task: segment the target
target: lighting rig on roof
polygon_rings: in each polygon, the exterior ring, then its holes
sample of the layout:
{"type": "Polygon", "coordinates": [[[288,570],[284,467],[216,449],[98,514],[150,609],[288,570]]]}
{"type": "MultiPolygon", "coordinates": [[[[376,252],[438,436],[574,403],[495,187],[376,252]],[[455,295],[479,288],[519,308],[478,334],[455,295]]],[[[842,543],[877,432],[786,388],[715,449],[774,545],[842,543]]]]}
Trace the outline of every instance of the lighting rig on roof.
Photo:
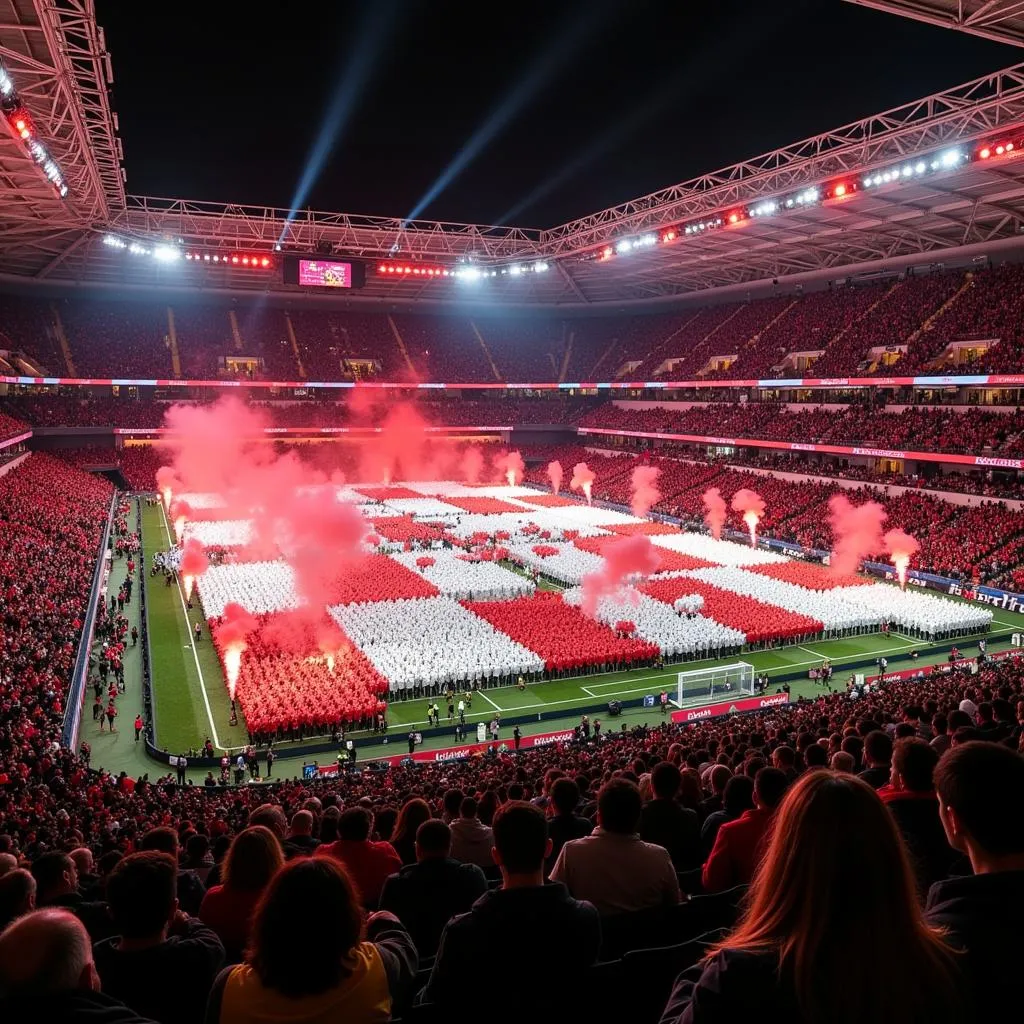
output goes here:
{"type": "Polygon", "coordinates": [[[1003,159],[1015,156],[1024,151],[1024,132],[1013,137],[1005,137],[978,144],[973,150],[966,145],[952,147],[937,153],[912,157],[886,167],[859,173],[851,173],[822,184],[808,187],[777,197],[765,199],[706,217],[635,236],[624,237],[609,241],[590,254],[589,259],[605,262],[617,257],[673,243],[682,238],[718,230],[740,227],[750,222],[796,210],[849,199],[860,190],[877,190],[891,184],[906,183],[927,178],[974,162],[1003,159]]]}
{"type": "Polygon", "coordinates": [[[486,279],[507,276],[516,277],[547,272],[550,265],[547,260],[537,260],[497,267],[488,267],[463,264],[454,266],[433,264],[407,263],[389,260],[380,262],[377,266],[377,275],[387,280],[438,279],[455,279],[472,283],[486,279]]]}
{"type": "Polygon", "coordinates": [[[107,234],[103,240],[104,244],[114,249],[123,250],[134,256],[148,256],[162,263],[172,263],[182,260],[207,265],[230,266],[254,270],[267,270],[273,268],[273,261],[265,255],[260,254],[233,252],[199,252],[181,249],[180,238],[177,244],[165,241],[151,243],[123,237],[113,234],[107,234]]]}
{"type": "Polygon", "coordinates": [[[21,100],[6,68],[0,60],[0,111],[10,131],[21,143],[30,157],[53,186],[60,198],[66,198],[69,190],[60,167],[40,138],[38,132],[28,111],[21,100]]]}

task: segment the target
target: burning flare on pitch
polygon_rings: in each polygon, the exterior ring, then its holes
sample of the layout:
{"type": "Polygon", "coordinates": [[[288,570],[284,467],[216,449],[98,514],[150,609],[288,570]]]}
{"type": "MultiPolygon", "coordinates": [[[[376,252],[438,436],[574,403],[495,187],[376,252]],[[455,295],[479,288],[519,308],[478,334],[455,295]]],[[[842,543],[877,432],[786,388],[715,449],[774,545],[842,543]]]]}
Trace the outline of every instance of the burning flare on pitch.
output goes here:
{"type": "Polygon", "coordinates": [[[214,631],[215,640],[221,649],[230,698],[234,700],[241,667],[242,657],[247,648],[247,637],[258,628],[258,622],[245,608],[235,602],[231,602],[225,606],[221,621],[214,631]]]}
{"type": "Polygon", "coordinates": [[[563,469],[561,463],[556,460],[549,463],[547,467],[547,474],[551,484],[553,494],[556,495],[559,493],[563,479],[563,469]]]}
{"type": "Polygon", "coordinates": [[[503,474],[509,487],[513,487],[519,484],[523,478],[525,470],[525,466],[520,452],[517,450],[497,456],[494,460],[494,467],[503,474]]]}
{"type": "Polygon", "coordinates": [[[588,505],[592,503],[592,488],[595,477],[594,473],[585,462],[580,462],[574,467],[573,475],[569,485],[572,490],[582,491],[586,498],[588,505]]]}
{"type": "Polygon", "coordinates": [[[206,572],[209,566],[209,561],[202,543],[191,536],[184,544],[180,566],[183,577],[187,599],[191,600],[196,578],[206,572]]]}
{"type": "Polygon", "coordinates": [[[901,588],[905,590],[907,579],[907,574],[912,556],[920,550],[920,544],[915,538],[900,529],[893,529],[886,532],[883,539],[884,546],[892,559],[892,563],[896,569],[901,588]]]}
{"type": "Polygon", "coordinates": [[[757,541],[757,527],[765,511],[765,503],[761,496],[756,492],[748,488],[742,488],[734,494],[731,503],[732,510],[741,514],[743,521],[747,526],[750,534],[752,547],[756,547],[757,541]]]}

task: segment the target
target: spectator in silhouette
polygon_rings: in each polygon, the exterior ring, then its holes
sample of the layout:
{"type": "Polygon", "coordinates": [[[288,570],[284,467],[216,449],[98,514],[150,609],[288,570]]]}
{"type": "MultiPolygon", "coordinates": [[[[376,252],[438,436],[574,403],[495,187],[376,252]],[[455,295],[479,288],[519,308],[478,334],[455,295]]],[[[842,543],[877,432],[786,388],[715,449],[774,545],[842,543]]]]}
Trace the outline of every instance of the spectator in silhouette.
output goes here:
{"type": "Polygon", "coordinates": [[[493,996],[492,965],[516,962],[526,948],[542,963],[557,963],[565,978],[594,964],[601,945],[601,928],[597,910],[590,904],[572,898],[563,884],[544,884],[544,862],[550,847],[544,813],[526,802],[508,802],[499,809],[494,818],[494,860],[502,873],[502,887],[479,898],[469,912],[453,918],[444,929],[434,966],[423,995],[425,1001],[453,1007],[465,1005],[467,999],[487,1000],[493,996]]]}
{"type": "Polygon", "coordinates": [[[191,1024],[202,1017],[212,984],[224,961],[224,947],[214,931],[179,910],[176,897],[177,867],[168,854],[144,851],[124,858],[112,872],[106,890],[116,936],[96,944],[94,954],[103,989],[140,1013],[166,1024],[191,1024]]]}
{"type": "Polygon", "coordinates": [[[951,1024],[964,1019],[966,1008],[961,997],[955,955],[924,919],[915,896],[913,875],[895,825],[869,785],[852,775],[812,770],[794,784],[783,801],[767,853],[753,881],[748,908],[736,929],[714,948],[707,959],[679,977],[662,1018],[663,1024],[738,1021],[825,1021],[849,1024],[870,1020],[874,1024],[907,1024],[911,1021],[951,1024]]]}
{"type": "Polygon", "coordinates": [[[85,900],[78,888],[77,869],[74,862],[68,854],[54,851],[43,854],[33,861],[31,871],[37,885],[36,902],[37,907],[58,907],[68,910],[80,919],[95,942],[110,935],[111,927],[105,902],[85,900]]]}
{"type": "Polygon", "coordinates": [[[718,830],[724,823],[737,820],[742,814],[754,807],[753,791],[754,787],[753,779],[746,775],[735,775],[728,778],[726,782],[722,809],[710,814],[703,823],[701,834],[701,844],[705,860],[713,848],[718,830]]]}
{"type": "Polygon", "coordinates": [[[682,780],[681,773],[676,765],[666,761],[656,764],[651,773],[651,784],[654,798],[644,805],[641,816],[639,833],[642,840],[661,846],[668,851],[677,872],[690,870],[700,865],[700,827],[696,812],[682,806],[677,800],[682,780]]]}
{"type": "Polygon", "coordinates": [[[51,907],[35,911],[20,918],[6,928],[0,936],[0,1019],[14,1023],[22,1021],[57,1022],[64,1024],[153,1024],[151,1019],[142,1017],[112,997],[100,991],[100,980],[95,967],[89,935],[79,918],[67,910],[51,907]]]}
{"type": "Polygon", "coordinates": [[[313,814],[310,810],[302,809],[293,814],[290,825],[290,830],[284,841],[283,848],[286,858],[290,860],[298,856],[311,856],[319,844],[317,839],[313,836],[314,818],[313,814]]]}
{"type": "Polygon", "coordinates": [[[418,797],[406,801],[401,808],[390,841],[404,866],[417,863],[417,854],[416,841],[419,827],[431,818],[430,805],[423,799],[418,797]]]}
{"type": "Polygon", "coordinates": [[[940,818],[951,846],[969,858],[972,874],[942,880],[933,885],[928,896],[926,915],[930,923],[945,928],[951,943],[964,952],[964,970],[971,984],[978,1020],[998,1020],[1019,998],[1017,946],[1021,921],[1024,917],[1024,757],[997,744],[971,741],[944,755],[934,772],[940,818]]]}
{"type": "Polygon", "coordinates": [[[940,818],[933,781],[933,773],[939,757],[926,740],[915,737],[908,737],[897,741],[894,747],[891,783],[879,790],[879,795],[890,811],[907,846],[921,897],[925,897],[932,884],[947,877],[959,858],[948,842],[940,818]]]}
{"type": "Polygon", "coordinates": [[[562,776],[553,780],[549,788],[550,802],[553,813],[548,819],[548,834],[551,841],[552,849],[546,860],[546,872],[550,873],[565,843],[589,835],[593,830],[593,825],[590,820],[576,813],[580,800],[580,790],[578,784],[572,779],[562,776]]]}
{"type": "Polygon", "coordinates": [[[494,864],[490,853],[494,842],[491,828],[483,824],[478,817],[478,803],[474,797],[466,797],[460,802],[459,817],[451,822],[452,844],[452,856],[457,860],[487,868],[494,864]]]}
{"type": "MultiPolygon", "coordinates": [[[[177,896],[180,908],[192,916],[197,916],[207,889],[196,871],[179,868],[177,883],[177,896]]],[[[179,836],[175,829],[166,826],[162,826],[145,832],[140,845],[142,851],[162,852],[170,855],[176,864],[180,864],[180,853],[179,836]]]]}
{"type": "Polygon", "coordinates": [[[864,740],[864,761],[866,766],[858,775],[876,790],[880,789],[890,783],[893,746],[892,738],[884,731],[876,729],[868,733],[864,740]]]}
{"type": "Polygon", "coordinates": [[[316,1024],[329,1021],[375,1022],[391,1020],[392,1006],[409,991],[416,977],[417,953],[409,933],[391,913],[377,912],[364,919],[359,896],[344,866],[333,857],[312,857],[293,860],[274,877],[260,902],[252,924],[252,939],[243,964],[223,970],[213,986],[205,1019],[210,1024],[265,1024],[269,1021],[316,1024]]]}
{"type": "Polygon", "coordinates": [[[487,883],[482,869],[476,865],[461,863],[451,857],[451,829],[443,821],[431,819],[420,825],[416,837],[417,863],[403,867],[385,881],[380,903],[381,909],[392,912],[408,929],[414,940],[420,956],[425,958],[435,956],[443,928],[453,916],[467,912],[487,890],[487,883]]]}
{"type": "Polygon", "coordinates": [[[598,826],[590,836],[569,842],[564,847],[551,873],[551,880],[564,883],[573,896],[591,902],[602,915],[621,913],[677,904],[681,897],[677,875],[668,852],[664,847],[644,842],[638,834],[642,809],[641,797],[636,785],[625,778],[613,778],[602,787],[598,795],[597,820],[598,826]]]}
{"type": "Polygon", "coordinates": [[[381,891],[387,878],[401,868],[401,862],[390,843],[370,840],[373,828],[373,816],[370,810],[360,806],[343,811],[338,823],[338,840],[330,844],[321,844],[315,852],[315,856],[326,856],[335,858],[344,865],[363,902],[363,906],[368,909],[376,909],[379,903],[381,891]]]}
{"type": "Polygon", "coordinates": [[[788,780],[781,770],[770,766],[758,770],[754,783],[754,808],[745,811],[738,819],[723,824],[717,834],[715,844],[702,872],[702,880],[705,891],[711,893],[724,891],[750,882],[770,840],[777,810],[788,788],[788,780]]]}
{"type": "Polygon", "coordinates": [[[253,826],[244,830],[235,837],[224,861],[221,884],[211,887],[204,898],[199,913],[200,919],[212,929],[222,941],[229,961],[237,961],[243,954],[249,938],[252,918],[257,904],[267,886],[284,862],[283,854],[276,836],[264,826],[253,826]]]}
{"type": "Polygon", "coordinates": [[[35,909],[37,885],[29,870],[17,868],[0,876],[0,930],[16,919],[35,909]]]}

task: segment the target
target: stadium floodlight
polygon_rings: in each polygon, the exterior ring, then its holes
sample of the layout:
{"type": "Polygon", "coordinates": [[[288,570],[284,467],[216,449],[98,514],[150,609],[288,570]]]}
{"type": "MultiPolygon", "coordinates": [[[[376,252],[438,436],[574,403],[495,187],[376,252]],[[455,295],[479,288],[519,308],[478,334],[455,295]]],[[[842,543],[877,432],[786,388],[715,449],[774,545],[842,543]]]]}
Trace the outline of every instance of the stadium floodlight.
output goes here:
{"type": "Polygon", "coordinates": [[[116,235],[108,234],[103,238],[103,244],[113,248],[123,249],[127,247],[127,243],[116,235]]]}
{"type": "Polygon", "coordinates": [[[537,261],[533,266],[534,272],[538,273],[542,273],[547,271],[550,265],[545,261],[537,261]]]}
{"type": "Polygon", "coordinates": [[[134,255],[148,255],[151,250],[137,242],[133,242],[128,245],[128,252],[134,255]]]}
{"type": "Polygon", "coordinates": [[[3,65],[0,63],[0,96],[6,98],[11,96],[14,92],[14,84],[3,65]]]}
{"type": "Polygon", "coordinates": [[[952,149],[944,152],[940,158],[942,166],[947,167],[955,166],[963,158],[963,153],[958,149],[952,149]]]}
{"type": "Polygon", "coordinates": [[[180,258],[181,254],[180,250],[173,246],[167,245],[157,245],[152,254],[156,260],[163,262],[172,262],[180,258]]]}
{"type": "Polygon", "coordinates": [[[512,276],[519,276],[522,272],[522,268],[518,265],[513,265],[508,269],[512,276]]]}
{"type": "Polygon", "coordinates": [[[616,243],[616,251],[621,254],[631,251],[633,244],[630,239],[623,239],[616,243]]]}
{"type": "Polygon", "coordinates": [[[466,267],[466,268],[458,272],[457,276],[466,281],[475,282],[479,280],[481,276],[480,271],[474,267],[466,267]]]}

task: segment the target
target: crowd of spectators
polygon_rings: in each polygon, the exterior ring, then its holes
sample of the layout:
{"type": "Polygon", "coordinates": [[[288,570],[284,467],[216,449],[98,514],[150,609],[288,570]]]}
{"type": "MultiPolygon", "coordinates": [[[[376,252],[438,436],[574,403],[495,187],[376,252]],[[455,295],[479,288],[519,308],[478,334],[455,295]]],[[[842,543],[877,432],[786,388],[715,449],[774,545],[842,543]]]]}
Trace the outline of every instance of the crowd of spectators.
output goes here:
{"type": "Polygon", "coordinates": [[[5,298],[0,312],[1,340],[38,358],[51,373],[69,372],[60,343],[58,321],[68,341],[75,369],[81,377],[172,377],[172,320],[183,378],[217,378],[226,355],[247,355],[262,359],[258,377],[299,380],[301,369],[309,380],[353,380],[368,375],[395,380],[463,382],[633,379],[760,378],[771,376],[789,353],[825,351],[804,373],[833,377],[866,370],[873,349],[877,373],[916,373],[937,357],[948,342],[972,337],[998,342],[964,368],[966,372],[1018,370],[1021,329],[1017,300],[1024,285],[1024,272],[1015,264],[988,270],[911,275],[894,283],[833,287],[806,295],[795,293],[658,314],[570,318],[548,315],[508,318],[374,313],[273,307],[61,300],[55,303],[5,298]],[[708,368],[715,357],[736,356],[727,369],[708,368]]]}
{"type": "Polygon", "coordinates": [[[2,441],[20,434],[24,432],[28,429],[28,424],[19,419],[0,411],[0,441],[2,441]]]}
{"type": "Polygon", "coordinates": [[[805,407],[763,402],[724,405],[720,403],[673,406],[669,403],[646,407],[609,403],[590,410],[579,420],[582,426],[662,433],[676,433],[704,436],[871,446],[880,448],[1016,455],[1024,454],[1024,415],[1018,409],[1002,412],[976,408],[908,407],[889,412],[860,405],[809,405],[805,407]]]}
{"type": "Polygon", "coordinates": [[[768,1006],[771,1019],[799,1019],[797,1007],[814,1007],[811,1019],[862,1019],[868,1005],[885,1021],[987,1019],[1014,998],[1014,931],[1024,906],[1024,680],[1016,662],[859,688],[839,683],[816,698],[745,715],[656,727],[580,730],[577,741],[468,759],[241,787],[212,787],[91,772],[79,758],[30,734],[6,735],[0,827],[0,1009],[9,1020],[31,1012],[49,1019],[136,1024],[195,1021],[323,1020],[329,1009],[357,1021],[421,1011],[446,1014],[493,991],[488,967],[528,950],[558,961],[564,984],[523,990],[489,1015],[507,1019],[575,1003],[610,971],[618,979],[589,1015],[611,1021],[629,1004],[633,1019],[699,1022],[738,1019],[768,1006]]]}

